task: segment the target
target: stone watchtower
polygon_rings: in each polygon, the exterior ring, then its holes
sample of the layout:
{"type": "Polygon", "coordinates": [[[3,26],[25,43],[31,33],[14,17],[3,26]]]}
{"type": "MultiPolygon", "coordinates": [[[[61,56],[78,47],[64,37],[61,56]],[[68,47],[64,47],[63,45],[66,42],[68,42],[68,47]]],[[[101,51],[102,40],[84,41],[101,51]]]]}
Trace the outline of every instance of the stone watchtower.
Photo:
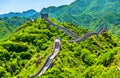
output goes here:
{"type": "Polygon", "coordinates": [[[47,13],[45,14],[41,14],[41,18],[48,18],[48,14],[47,13]]]}

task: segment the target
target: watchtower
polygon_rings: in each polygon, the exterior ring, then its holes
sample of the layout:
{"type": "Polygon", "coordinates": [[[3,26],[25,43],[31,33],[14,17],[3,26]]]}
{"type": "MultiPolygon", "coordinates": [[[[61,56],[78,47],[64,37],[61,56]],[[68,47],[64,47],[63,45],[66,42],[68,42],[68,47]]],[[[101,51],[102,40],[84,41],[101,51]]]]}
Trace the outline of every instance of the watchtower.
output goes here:
{"type": "Polygon", "coordinates": [[[41,14],[41,18],[48,18],[48,14],[47,13],[45,14],[41,14]]]}

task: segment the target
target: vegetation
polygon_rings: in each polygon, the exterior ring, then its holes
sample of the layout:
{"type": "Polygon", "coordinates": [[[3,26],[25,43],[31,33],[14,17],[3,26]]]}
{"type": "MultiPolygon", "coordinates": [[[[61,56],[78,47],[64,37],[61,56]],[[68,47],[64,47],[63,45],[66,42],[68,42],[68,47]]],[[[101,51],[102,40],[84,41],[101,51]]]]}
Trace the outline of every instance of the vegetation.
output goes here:
{"type": "Polygon", "coordinates": [[[0,20],[0,39],[3,39],[4,38],[15,29],[15,27],[10,25],[2,20],[0,20]]]}
{"type": "Polygon", "coordinates": [[[108,30],[109,28],[111,32],[117,36],[120,36],[119,31],[119,27],[118,27],[120,24],[120,12],[119,14],[120,8],[119,9],[120,5],[119,6],[120,1],[118,0],[101,0],[103,1],[99,0],[75,0],[75,1],[70,4],[70,5],[55,7],[51,7],[45,8],[41,10],[41,13],[49,13],[50,16],[57,19],[58,20],[62,22],[70,22],[78,26],[85,27],[91,30],[96,31],[99,27],[105,25],[103,26],[107,26],[108,30]],[[116,33],[114,33],[114,30],[116,30],[116,33]],[[110,26],[112,25],[112,30],[110,26]]]}
{"type": "Polygon", "coordinates": [[[51,6],[47,8],[43,8],[40,12],[36,12],[35,10],[31,10],[25,11],[22,13],[16,13],[12,12],[7,14],[0,15],[0,18],[9,24],[9,25],[14,26],[20,26],[25,21],[29,19],[35,19],[39,17],[41,13],[49,13],[49,16],[54,18],[60,21],[61,22],[70,22],[78,26],[79,26],[95,31],[101,26],[103,26],[103,25],[107,27],[111,33],[119,37],[120,37],[119,30],[120,20],[119,16],[120,18],[120,4],[119,6],[120,1],[118,0],[101,0],[103,1],[95,0],[76,0],[69,5],[63,5],[58,7],[52,6],[51,6]]]}
{"type": "Polygon", "coordinates": [[[3,40],[4,39],[10,34],[18,27],[23,24],[26,20],[30,20],[28,19],[30,18],[20,17],[14,16],[16,17],[10,17],[12,18],[6,17],[0,18],[0,40],[3,40]]]}
{"type": "MultiPolygon", "coordinates": [[[[103,78],[104,77],[112,78],[113,77],[115,78],[120,77],[119,72],[120,74],[119,67],[120,62],[119,59],[119,54],[120,56],[119,49],[120,49],[119,44],[120,43],[118,39],[107,32],[103,33],[97,38],[96,36],[92,36],[88,38],[80,43],[69,43],[69,40],[73,39],[70,35],[66,36],[66,35],[63,31],[53,27],[53,26],[48,25],[48,23],[44,20],[39,18],[32,22],[31,21],[27,21],[15,30],[12,35],[8,37],[2,42],[0,42],[0,77],[19,78],[27,78],[33,75],[38,72],[38,71],[42,66],[47,58],[53,50],[54,38],[61,38],[61,43],[62,49],[54,60],[53,63],[52,68],[49,69],[40,78],[81,78],[83,77],[88,78],[92,77],[94,78],[99,77],[103,78]],[[104,36],[106,34],[109,36],[104,36]]],[[[79,36],[85,35],[84,34],[89,31],[86,29],[80,28],[70,23],[60,23],[52,19],[51,20],[55,23],[70,29],[71,31],[75,31],[79,36]]]]}

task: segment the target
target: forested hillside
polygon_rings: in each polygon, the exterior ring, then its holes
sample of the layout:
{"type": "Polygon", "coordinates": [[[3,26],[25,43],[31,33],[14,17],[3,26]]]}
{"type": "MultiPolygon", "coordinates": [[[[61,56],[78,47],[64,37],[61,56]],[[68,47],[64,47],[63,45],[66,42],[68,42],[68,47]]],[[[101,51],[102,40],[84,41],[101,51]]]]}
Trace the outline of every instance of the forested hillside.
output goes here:
{"type": "MultiPolygon", "coordinates": [[[[75,43],[69,43],[69,40],[73,40],[74,38],[73,37],[69,35],[67,37],[66,33],[48,24],[44,19],[39,18],[31,22],[32,21],[27,21],[14,31],[15,32],[4,41],[0,43],[0,77],[19,78],[27,78],[33,75],[38,72],[38,71],[43,65],[48,56],[50,55],[53,49],[54,39],[57,38],[61,38],[61,50],[52,64],[52,68],[48,69],[48,71],[39,78],[83,78],[81,77],[89,78],[93,77],[94,78],[99,77],[104,78],[102,77],[109,78],[116,78],[120,77],[119,65],[120,65],[119,57],[120,55],[119,51],[120,51],[119,43],[120,43],[118,39],[110,34],[109,32],[105,32],[100,35],[98,36],[100,37],[93,36],[89,37],[85,40],[79,43],[73,42],[75,43]]],[[[74,25],[75,24],[69,23],[60,23],[53,19],[51,19],[51,21],[58,25],[63,26],[69,29],[75,33],[79,36],[84,36],[85,33],[90,32],[86,29],[84,29],[74,25]]]]}
{"type": "Polygon", "coordinates": [[[43,8],[41,11],[41,13],[49,13],[50,16],[55,18],[60,21],[65,22],[71,22],[77,25],[78,26],[80,26],[88,28],[91,30],[92,30],[96,31],[100,26],[104,25],[108,28],[110,28],[110,30],[112,33],[118,36],[120,36],[118,33],[119,31],[119,27],[118,27],[120,24],[120,7],[119,9],[120,5],[120,1],[118,0],[75,0],[74,2],[69,5],[66,5],[57,7],[53,7],[43,8]],[[112,26],[113,28],[112,30],[111,28],[112,26]],[[113,31],[116,30],[116,32],[113,31]]]}
{"type": "Polygon", "coordinates": [[[1,31],[0,36],[0,40],[5,38],[9,35],[7,34],[11,34],[14,30],[15,29],[21,25],[27,20],[30,20],[28,18],[20,17],[11,17],[13,18],[3,17],[5,18],[0,18],[0,33],[1,31]]]}
{"type": "Polygon", "coordinates": [[[22,17],[18,17],[16,16],[11,18],[7,17],[1,18],[1,20],[7,23],[9,24],[7,25],[10,25],[14,27],[17,27],[21,25],[27,20],[30,20],[28,18],[22,17]]]}
{"type": "Polygon", "coordinates": [[[10,25],[4,21],[2,20],[0,20],[0,39],[2,39],[6,37],[7,37],[8,34],[12,32],[15,28],[14,26],[10,25]]]}
{"type": "Polygon", "coordinates": [[[5,35],[12,34],[10,33],[14,31],[14,29],[15,29],[24,23],[24,22],[29,20],[30,21],[31,21],[41,16],[40,15],[40,14],[34,10],[32,8],[31,10],[25,11],[21,12],[23,13],[17,12],[11,12],[7,14],[0,14],[0,21],[3,21],[1,22],[0,23],[0,25],[3,30],[0,30],[1,32],[0,36],[0,40],[5,38],[7,36],[5,35]],[[5,24],[3,24],[4,21],[5,24]],[[4,31],[5,29],[5,33],[4,31]]]}

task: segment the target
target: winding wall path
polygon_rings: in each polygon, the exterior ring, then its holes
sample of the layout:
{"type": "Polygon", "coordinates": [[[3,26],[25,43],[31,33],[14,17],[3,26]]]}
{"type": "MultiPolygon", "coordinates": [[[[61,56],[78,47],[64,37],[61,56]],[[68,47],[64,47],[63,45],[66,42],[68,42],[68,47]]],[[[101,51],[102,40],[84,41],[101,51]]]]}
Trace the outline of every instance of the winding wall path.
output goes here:
{"type": "Polygon", "coordinates": [[[56,38],[54,41],[54,48],[52,54],[48,57],[46,61],[40,70],[34,75],[29,78],[35,78],[37,76],[41,76],[49,67],[50,69],[51,63],[52,65],[52,60],[56,57],[60,49],[60,43],[61,45],[60,39],[56,38]]]}
{"type": "Polygon", "coordinates": [[[78,43],[82,41],[87,39],[89,36],[96,35],[98,33],[91,32],[87,33],[83,36],[84,37],[77,39],[68,41],[71,43],[74,42],[78,42],[78,43]]]}
{"type": "Polygon", "coordinates": [[[48,24],[58,28],[59,29],[60,29],[67,33],[67,35],[70,35],[76,39],[68,41],[71,43],[73,42],[77,42],[80,43],[81,41],[86,40],[89,36],[96,35],[98,38],[98,35],[105,31],[107,31],[107,28],[103,26],[97,31],[99,32],[94,33],[96,32],[90,32],[86,33],[83,37],[79,38],[75,33],[64,27],[62,27],[58,25],[56,25],[47,18],[49,17],[44,17],[44,18],[48,23],[48,24]]]}
{"type": "Polygon", "coordinates": [[[86,40],[89,36],[96,35],[98,38],[98,35],[105,31],[107,31],[107,28],[103,26],[98,30],[99,31],[95,33],[93,32],[89,32],[87,33],[82,37],[78,39],[68,41],[71,43],[74,42],[78,42],[79,43],[84,40],[86,40]]]}
{"type": "Polygon", "coordinates": [[[48,24],[58,28],[59,29],[63,30],[67,35],[72,35],[70,36],[74,37],[74,39],[78,39],[79,38],[75,33],[64,27],[57,25],[52,22],[46,17],[43,18],[48,22],[48,24]]]}
{"type": "MultiPolygon", "coordinates": [[[[74,40],[72,40],[68,41],[72,43],[73,42],[78,42],[78,43],[82,41],[87,39],[89,36],[96,35],[98,38],[98,35],[105,31],[107,31],[107,28],[103,26],[97,31],[99,32],[94,33],[96,32],[90,32],[86,33],[83,37],[79,38],[75,33],[64,27],[62,27],[58,25],[56,25],[50,21],[47,17],[44,17],[44,18],[48,23],[48,24],[58,28],[59,29],[63,30],[67,35],[70,35],[76,39],[74,40]]],[[[40,70],[34,75],[29,78],[35,78],[37,76],[41,76],[49,67],[50,69],[51,63],[52,65],[52,60],[55,59],[55,58],[57,55],[60,49],[60,43],[61,45],[60,39],[57,39],[57,37],[54,41],[54,48],[52,54],[48,57],[46,61],[40,70]]]]}
{"type": "Polygon", "coordinates": [[[103,26],[98,30],[97,35],[97,36],[103,32],[107,31],[107,28],[103,26]]]}

